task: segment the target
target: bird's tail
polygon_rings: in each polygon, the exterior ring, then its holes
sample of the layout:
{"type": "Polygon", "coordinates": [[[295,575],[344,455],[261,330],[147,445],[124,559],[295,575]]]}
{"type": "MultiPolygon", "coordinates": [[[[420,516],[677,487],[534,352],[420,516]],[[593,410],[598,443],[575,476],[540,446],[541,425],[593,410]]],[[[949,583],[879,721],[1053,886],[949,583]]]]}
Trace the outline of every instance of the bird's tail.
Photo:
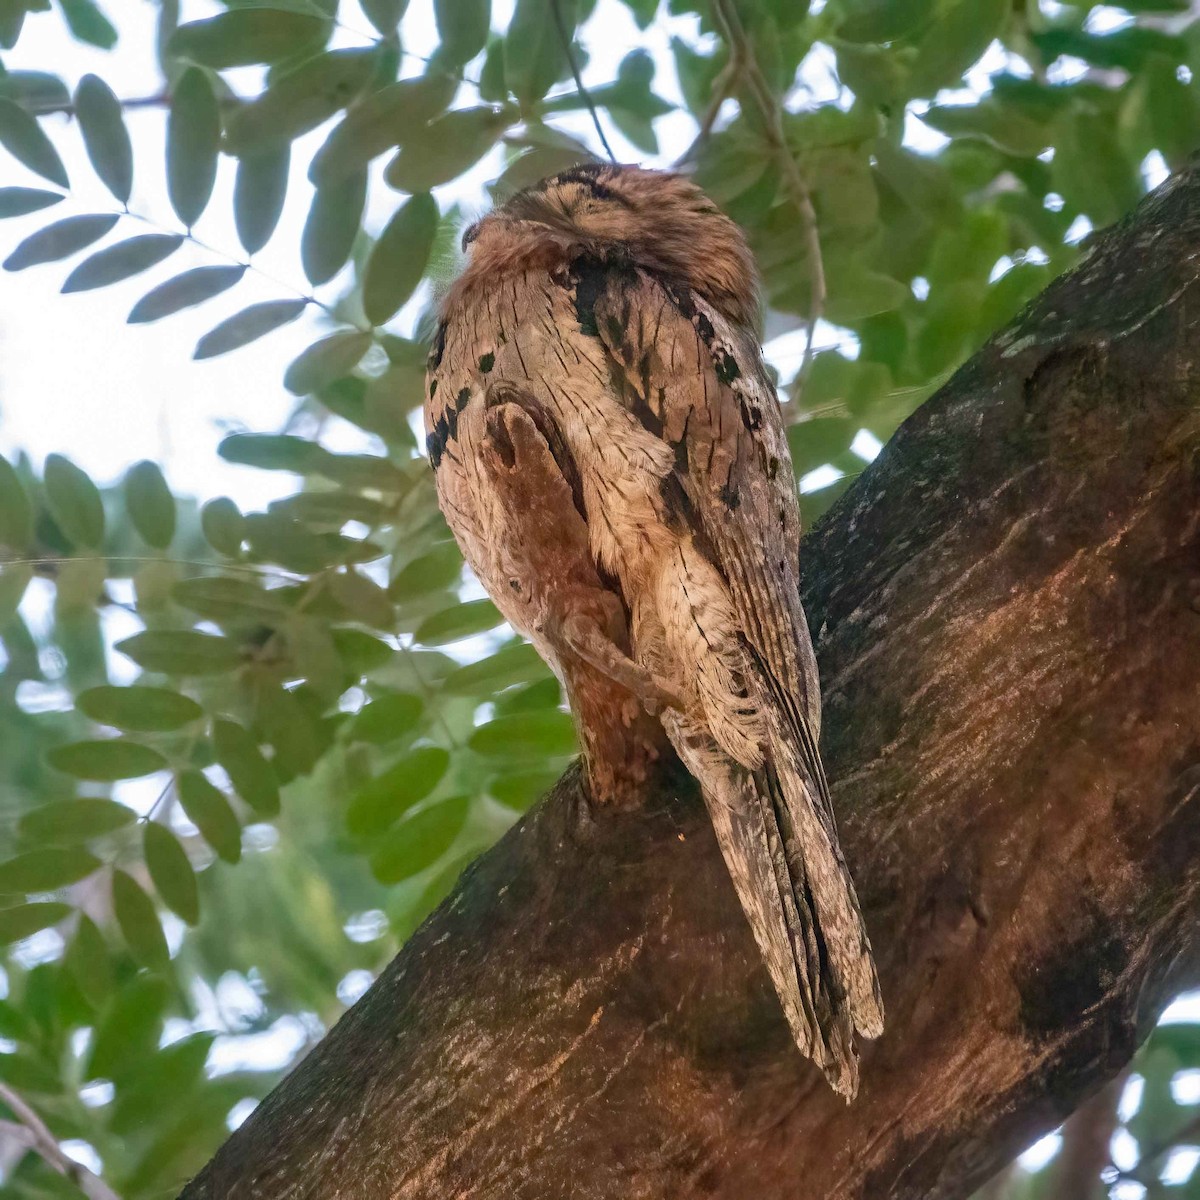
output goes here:
{"type": "Polygon", "coordinates": [[[785,745],[770,737],[772,752],[758,769],[745,768],[724,753],[704,730],[676,713],[665,714],[668,732],[690,771],[699,780],[724,859],[798,1047],[821,1068],[834,1089],[849,1098],[857,1092],[858,1067],[853,1035],[878,1036],[883,1026],[883,1011],[871,953],[853,885],[837,847],[836,836],[825,824],[815,782],[810,784],[785,745]]]}

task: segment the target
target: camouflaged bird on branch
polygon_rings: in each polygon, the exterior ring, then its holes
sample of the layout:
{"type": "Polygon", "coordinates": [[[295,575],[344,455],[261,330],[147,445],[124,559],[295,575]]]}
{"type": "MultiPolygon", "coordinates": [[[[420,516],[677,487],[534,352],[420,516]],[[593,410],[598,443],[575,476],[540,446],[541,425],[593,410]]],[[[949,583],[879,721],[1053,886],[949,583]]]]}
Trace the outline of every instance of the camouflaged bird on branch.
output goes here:
{"type": "Polygon", "coordinates": [[[440,502],[468,562],[511,624],[526,634],[562,681],[578,723],[596,802],[626,803],[670,745],[701,785],[725,862],[799,1048],[849,1097],[858,1088],[854,1033],[876,1037],[884,1018],[869,942],[842,853],[819,751],[820,704],[818,670],[798,591],[799,511],[780,409],[754,330],[757,296],[754,265],[741,233],[695,185],[678,175],[605,165],[574,168],[519,194],[466,232],[471,262],[448,294],[429,368],[426,428],[440,502]]]}

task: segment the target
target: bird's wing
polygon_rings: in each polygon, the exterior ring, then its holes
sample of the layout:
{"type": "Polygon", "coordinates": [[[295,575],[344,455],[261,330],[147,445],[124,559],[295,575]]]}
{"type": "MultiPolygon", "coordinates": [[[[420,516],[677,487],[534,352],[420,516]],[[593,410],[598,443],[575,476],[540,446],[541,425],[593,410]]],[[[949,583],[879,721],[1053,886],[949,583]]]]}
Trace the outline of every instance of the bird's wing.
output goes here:
{"type": "Polygon", "coordinates": [[[752,331],[735,327],[699,298],[637,269],[609,268],[594,293],[594,327],[609,354],[627,404],[647,427],[675,450],[675,470],[663,483],[663,499],[673,518],[683,522],[723,580],[734,603],[744,651],[757,670],[773,726],[770,751],[784,791],[781,825],[790,826],[788,853],[802,854],[800,887],[809,888],[828,953],[834,957],[832,986],[845,991],[854,1025],[871,1037],[882,1029],[882,1008],[872,959],[852,883],[839,846],[830,797],[818,749],[820,701],[816,662],[798,591],[799,510],[780,407],[752,331]]]}

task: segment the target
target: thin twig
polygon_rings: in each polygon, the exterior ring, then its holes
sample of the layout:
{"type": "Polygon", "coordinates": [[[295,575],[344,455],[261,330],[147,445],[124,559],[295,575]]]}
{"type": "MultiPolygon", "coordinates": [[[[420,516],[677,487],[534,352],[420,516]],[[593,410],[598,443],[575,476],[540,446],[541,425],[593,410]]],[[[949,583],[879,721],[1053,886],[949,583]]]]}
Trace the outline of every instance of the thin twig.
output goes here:
{"type": "Polygon", "coordinates": [[[1106,1191],[1100,1175],[1110,1163],[1110,1142],[1118,1123],[1117,1106],[1129,1072],[1124,1070],[1075,1111],[1064,1124],[1062,1132],[1062,1145],[1053,1170],[1053,1193],[1057,1200],[1095,1200],[1106,1191]]]}
{"type": "Polygon", "coordinates": [[[36,1112],[7,1084],[0,1082],[0,1099],[13,1113],[28,1133],[31,1147],[48,1165],[71,1181],[91,1200],[120,1200],[119,1196],[97,1175],[65,1154],[54,1135],[36,1112]]]}
{"type": "Polygon", "coordinates": [[[571,37],[561,10],[560,0],[551,0],[550,6],[565,55],[578,91],[586,104],[600,141],[610,161],[616,163],[617,159],[605,135],[594,101],[584,84],[572,50],[571,37]]]}
{"type": "Polygon", "coordinates": [[[823,313],[827,294],[826,280],[817,219],[810,190],[787,143],[784,131],[781,107],[773,95],[755,59],[743,26],[731,0],[713,0],[713,13],[732,54],[739,56],[742,63],[744,80],[764,122],[766,136],[779,166],[786,188],[800,213],[809,261],[811,297],[806,327],[806,347],[798,374],[793,412],[799,408],[796,399],[803,389],[813,357],[816,326],[823,313]]]}
{"type": "Polygon", "coordinates": [[[1118,1172],[1121,1179],[1139,1182],[1147,1186],[1156,1181],[1157,1175],[1152,1169],[1161,1158],[1178,1145],[1194,1145],[1200,1142],[1200,1115],[1191,1119],[1166,1139],[1151,1146],[1140,1153],[1137,1165],[1132,1170],[1118,1172]]]}

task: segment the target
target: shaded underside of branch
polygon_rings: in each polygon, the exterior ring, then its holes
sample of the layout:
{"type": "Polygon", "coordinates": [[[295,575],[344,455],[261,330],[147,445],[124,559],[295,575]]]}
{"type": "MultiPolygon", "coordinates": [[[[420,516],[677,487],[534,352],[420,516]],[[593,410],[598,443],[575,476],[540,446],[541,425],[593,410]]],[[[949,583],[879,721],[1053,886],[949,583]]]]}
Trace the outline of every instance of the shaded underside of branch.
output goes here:
{"type": "Polygon", "coordinates": [[[247,1121],[185,1193],[185,1197],[510,1198],[963,1197],[1038,1134],[1054,1126],[1124,1065],[1170,995],[1200,977],[1196,924],[1200,830],[1200,294],[1200,177],[1193,171],[1159,190],[913,416],[801,550],[826,699],[824,744],[846,848],[879,960],[890,1026],[864,1054],[862,1093],[846,1107],[795,1052],[690,781],[666,774],[652,785],[644,812],[593,812],[575,771],[474,867],[363,999],[247,1121]]]}

